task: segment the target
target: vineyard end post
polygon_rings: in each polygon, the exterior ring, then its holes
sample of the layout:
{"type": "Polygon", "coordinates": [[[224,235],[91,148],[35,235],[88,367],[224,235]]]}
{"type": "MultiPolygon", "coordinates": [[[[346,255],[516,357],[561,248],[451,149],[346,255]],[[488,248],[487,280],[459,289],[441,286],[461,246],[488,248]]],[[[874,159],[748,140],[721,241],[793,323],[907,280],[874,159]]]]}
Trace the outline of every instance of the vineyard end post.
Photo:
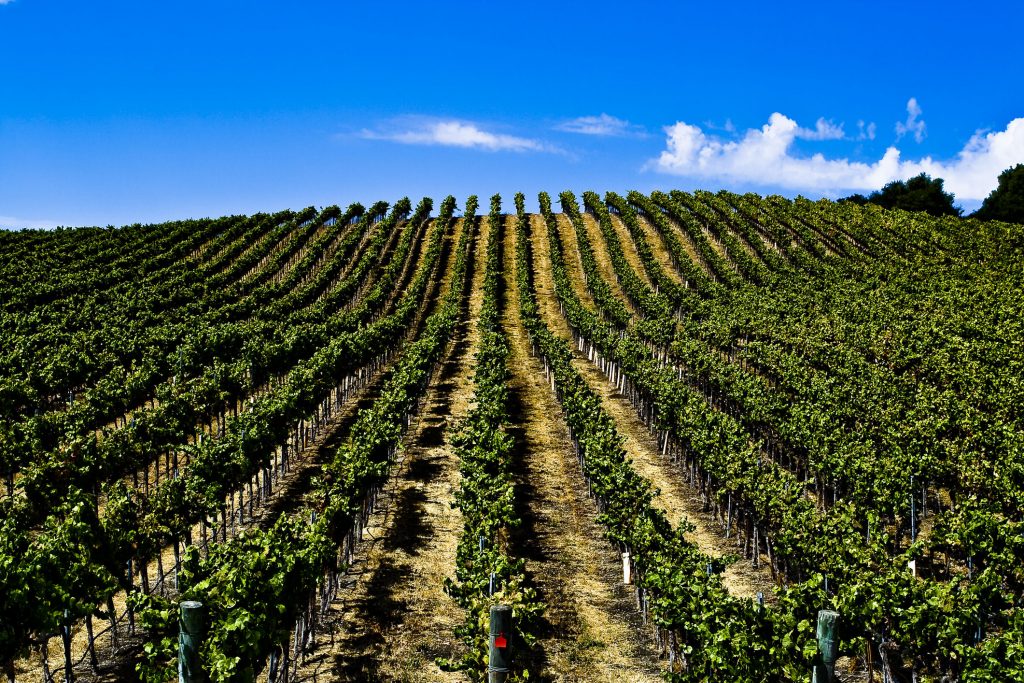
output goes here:
{"type": "Polygon", "coordinates": [[[200,663],[199,652],[205,629],[203,603],[196,601],[184,601],[180,604],[179,635],[178,679],[179,683],[201,683],[205,680],[200,663]]]}
{"type": "Polygon", "coordinates": [[[490,609],[489,663],[487,683],[505,683],[508,679],[510,674],[512,627],[512,608],[507,605],[494,605],[490,609]]]}
{"type": "Polygon", "coordinates": [[[813,674],[813,680],[817,683],[832,683],[834,676],[835,664],[837,657],[836,631],[839,617],[839,613],[832,610],[822,610],[818,611],[817,629],[816,633],[818,644],[818,655],[813,674]]]}

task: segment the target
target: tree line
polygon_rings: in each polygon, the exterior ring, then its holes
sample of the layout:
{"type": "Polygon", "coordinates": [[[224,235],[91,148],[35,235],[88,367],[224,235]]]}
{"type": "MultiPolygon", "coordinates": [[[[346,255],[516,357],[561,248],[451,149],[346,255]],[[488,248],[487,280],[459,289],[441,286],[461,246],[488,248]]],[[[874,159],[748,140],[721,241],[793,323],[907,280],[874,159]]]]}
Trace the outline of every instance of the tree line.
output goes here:
{"type": "MultiPolygon", "coordinates": [[[[898,208],[910,211],[924,211],[935,216],[962,216],[962,209],[954,205],[955,195],[944,190],[944,181],[940,178],[932,178],[926,172],[904,181],[893,181],[869,195],[855,194],[841,200],[863,205],[875,204],[885,208],[898,208]]],[[[1024,163],[1005,170],[1000,174],[997,187],[992,191],[972,217],[982,220],[996,220],[1015,223],[1024,223],[1024,163]]]]}

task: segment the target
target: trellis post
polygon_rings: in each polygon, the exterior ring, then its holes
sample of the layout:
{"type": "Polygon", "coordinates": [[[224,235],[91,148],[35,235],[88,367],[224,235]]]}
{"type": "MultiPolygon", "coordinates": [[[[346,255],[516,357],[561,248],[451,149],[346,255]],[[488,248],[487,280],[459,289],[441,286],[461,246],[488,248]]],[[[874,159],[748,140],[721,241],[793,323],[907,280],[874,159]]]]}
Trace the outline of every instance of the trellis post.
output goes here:
{"type": "Polygon", "coordinates": [[[203,607],[203,603],[196,601],[183,601],[180,606],[179,635],[178,679],[179,683],[202,683],[205,679],[201,667],[199,652],[205,629],[203,607]]]}
{"type": "Polygon", "coordinates": [[[812,678],[813,683],[832,683],[837,655],[836,630],[839,616],[838,612],[830,610],[820,610],[818,613],[817,630],[818,652],[812,678]]]}
{"type": "Polygon", "coordinates": [[[495,605],[490,608],[490,618],[488,683],[504,683],[509,679],[511,660],[512,610],[510,605],[495,605]]]}

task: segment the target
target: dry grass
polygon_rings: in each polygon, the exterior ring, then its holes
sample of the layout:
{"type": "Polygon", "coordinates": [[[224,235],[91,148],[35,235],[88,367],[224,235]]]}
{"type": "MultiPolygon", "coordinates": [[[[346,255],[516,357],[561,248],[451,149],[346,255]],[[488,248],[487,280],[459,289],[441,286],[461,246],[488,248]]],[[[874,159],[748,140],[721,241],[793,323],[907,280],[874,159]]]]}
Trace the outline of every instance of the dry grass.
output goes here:
{"type": "MultiPolygon", "coordinates": [[[[725,539],[720,523],[704,510],[703,501],[698,491],[690,485],[679,467],[661,456],[656,440],[641,421],[628,401],[605,377],[597,367],[577,353],[573,364],[602,399],[604,408],[615,420],[620,432],[625,438],[624,447],[636,471],[650,482],[659,492],[653,504],[663,509],[672,521],[687,520],[696,527],[686,538],[709,556],[720,557],[738,552],[734,540],[725,539]]],[[[533,226],[535,259],[534,266],[540,309],[545,320],[554,333],[571,340],[569,327],[559,312],[551,274],[550,252],[544,225],[538,217],[533,226]]],[[[748,562],[740,560],[726,568],[723,578],[726,587],[736,596],[753,598],[761,591],[769,602],[773,599],[773,584],[769,569],[765,564],[756,569],[748,562]]],[[[558,221],[565,251],[570,281],[580,299],[593,301],[585,290],[581,268],[569,249],[577,249],[574,231],[568,221],[558,221]]],[[[598,250],[595,246],[595,254],[605,276],[612,270],[606,250],[598,250]]],[[[591,236],[592,241],[601,236],[591,236]]]]}
{"type": "Polygon", "coordinates": [[[655,288],[655,284],[651,279],[643,265],[636,244],[620,216],[610,212],[610,221],[614,231],[618,238],[622,248],[623,253],[627,261],[643,282],[653,289],[655,288]]]}
{"type": "MultiPolygon", "coordinates": [[[[462,621],[462,612],[443,590],[444,579],[454,577],[456,549],[462,528],[461,512],[451,506],[459,481],[458,460],[449,441],[460,419],[472,408],[473,355],[479,336],[475,325],[469,323],[477,318],[481,306],[484,250],[478,247],[474,253],[468,315],[458,329],[442,365],[430,382],[422,411],[406,439],[401,458],[368,523],[347,580],[327,617],[332,632],[330,645],[308,658],[299,680],[392,681],[463,681],[464,675],[440,671],[435,658],[458,656],[461,646],[453,631],[462,621]]],[[[482,221],[478,245],[486,238],[486,221],[482,221]]]]}
{"type": "Polygon", "coordinates": [[[514,286],[514,228],[509,224],[505,249],[507,296],[505,319],[511,347],[513,414],[517,416],[517,462],[522,463],[519,483],[524,527],[521,532],[528,571],[547,607],[539,649],[528,665],[546,681],[659,681],[657,655],[651,647],[651,639],[643,632],[630,590],[621,584],[621,562],[615,549],[603,536],[594,505],[587,495],[582,472],[572,451],[566,425],[538,361],[530,356],[530,344],[520,318],[518,293],[514,286]]]}
{"type": "MultiPolygon", "coordinates": [[[[648,222],[645,218],[638,214],[637,221],[641,232],[645,238],[652,252],[665,274],[667,278],[681,284],[683,279],[673,265],[671,256],[661,236],[648,222]]],[[[621,225],[623,230],[628,234],[628,230],[623,226],[621,218],[616,215],[612,215],[613,224],[621,225]]],[[[633,244],[631,235],[628,243],[633,244]]]]}

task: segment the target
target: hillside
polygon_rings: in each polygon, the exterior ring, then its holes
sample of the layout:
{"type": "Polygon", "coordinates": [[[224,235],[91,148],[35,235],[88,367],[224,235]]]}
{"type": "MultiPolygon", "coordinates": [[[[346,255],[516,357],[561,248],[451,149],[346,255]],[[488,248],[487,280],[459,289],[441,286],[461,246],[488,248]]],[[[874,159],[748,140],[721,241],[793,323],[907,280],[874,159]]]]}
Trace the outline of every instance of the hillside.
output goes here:
{"type": "Polygon", "coordinates": [[[540,195],[540,214],[525,213],[523,198],[400,201],[125,227],[0,233],[0,476],[0,658],[10,679],[165,680],[175,676],[179,600],[201,600],[207,612],[202,664],[213,680],[482,680],[486,672],[488,608],[500,602],[515,608],[514,671],[535,680],[804,681],[814,665],[818,610],[839,612],[838,680],[1024,680],[1024,412],[1024,226],[823,201],[675,192],[540,195]]]}

